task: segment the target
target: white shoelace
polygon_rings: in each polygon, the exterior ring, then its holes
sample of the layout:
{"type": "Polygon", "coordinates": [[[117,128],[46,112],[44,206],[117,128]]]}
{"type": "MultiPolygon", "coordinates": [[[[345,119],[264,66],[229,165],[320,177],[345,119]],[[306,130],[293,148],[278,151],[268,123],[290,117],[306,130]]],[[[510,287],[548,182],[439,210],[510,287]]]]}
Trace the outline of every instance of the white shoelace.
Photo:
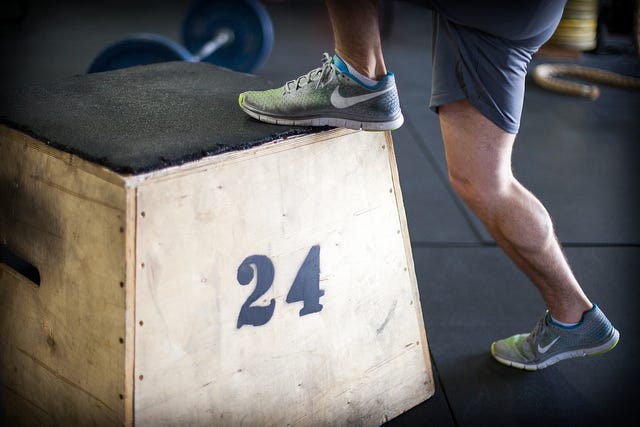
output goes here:
{"type": "Polygon", "coordinates": [[[320,67],[312,70],[308,73],[301,76],[294,80],[286,82],[283,88],[283,95],[299,89],[313,82],[316,82],[316,89],[320,88],[333,79],[333,78],[337,72],[331,56],[326,51],[323,55],[322,61],[323,65],[320,67]]]}

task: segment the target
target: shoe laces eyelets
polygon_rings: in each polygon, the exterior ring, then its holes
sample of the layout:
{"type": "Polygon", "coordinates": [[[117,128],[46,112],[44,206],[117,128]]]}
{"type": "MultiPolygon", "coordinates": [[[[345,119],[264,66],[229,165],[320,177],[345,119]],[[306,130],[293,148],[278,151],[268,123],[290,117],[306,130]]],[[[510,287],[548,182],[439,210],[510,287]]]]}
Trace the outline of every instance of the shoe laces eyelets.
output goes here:
{"type": "Polygon", "coordinates": [[[293,91],[296,91],[308,85],[313,82],[316,82],[315,89],[323,88],[333,77],[339,73],[333,64],[332,58],[325,52],[322,59],[322,66],[311,71],[297,78],[297,79],[286,82],[283,88],[283,96],[289,94],[293,91]]]}

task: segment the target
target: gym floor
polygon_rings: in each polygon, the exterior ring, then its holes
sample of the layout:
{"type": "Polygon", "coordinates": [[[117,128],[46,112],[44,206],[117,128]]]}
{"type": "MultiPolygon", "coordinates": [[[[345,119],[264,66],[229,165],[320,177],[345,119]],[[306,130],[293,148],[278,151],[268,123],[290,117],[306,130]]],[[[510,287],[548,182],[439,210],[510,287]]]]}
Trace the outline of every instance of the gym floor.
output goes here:
{"type": "MultiPolygon", "coordinates": [[[[525,372],[499,365],[489,357],[490,342],[518,332],[529,332],[546,307],[530,282],[510,263],[470,211],[465,208],[449,187],[437,116],[427,109],[430,88],[431,12],[416,2],[394,1],[392,15],[385,16],[392,28],[384,43],[387,67],[396,74],[406,124],[393,134],[436,383],[436,393],[431,399],[389,422],[388,426],[431,425],[437,426],[516,425],[640,425],[639,399],[634,387],[640,382],[640,374],[635,364],[639,353],[640,267],[640,193],[637,188],[640,181],[640,93],[604,86],[598,99],[593,101],[547,92],[528,80],[521,130],[514,150],[513,167],[517,177],[543,201],[554,219],[558,235],[573,269],[588,296],[603,309],[622,335],[618,347],[604,355],[563,362],[538,372],[525,372]]],[[[105,46],[131,32],[155,32],[179,41],[181,23],[190,1],[84,2],[30,0],[28,14],[22,22],[12,24],[3,19],[0,29],[0,87],[22,86],[84,73],[94,56],[105,46]]],[[[265,2],[274,24],[275,46],[269,59],[257,73],[279,85],[319,65],[323,51],[332,52],[332,37],[323,1],[286,0],[265,2]]],[[[604,54],[585,54],[573,61],[640,77],[640,63],[631,46],[631,38],[612,37],[604,54]]],[[[533,64],[558,61],[536,56],[533,64]]]]}

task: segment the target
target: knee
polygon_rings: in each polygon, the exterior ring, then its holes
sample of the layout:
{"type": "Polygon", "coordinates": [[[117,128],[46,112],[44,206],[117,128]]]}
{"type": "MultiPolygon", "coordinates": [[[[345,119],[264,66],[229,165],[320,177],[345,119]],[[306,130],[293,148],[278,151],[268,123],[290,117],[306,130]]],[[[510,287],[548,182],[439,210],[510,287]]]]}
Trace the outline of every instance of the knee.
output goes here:
{"type": "Polygon", "coordinates": [[[501,177],[497,176],[489,177],[475,177],[458,170],[449,168],[449,180],[452,187],[456,193],[464,202],[467,206],[480,216],[496,205],[496,200],[500,199],[504,194],[508,185],[509,177],[501,177]]]}
{"type": "Polygon", "coordinates": [[[463,201],[467,202],[467,199],[471,199],[473,195],[476,191],[473,186],[473,181],[461,174],[458,174],[456,171],[449,168],[448,178],[451,185],[453,189],[456,193],[463,201]]]}

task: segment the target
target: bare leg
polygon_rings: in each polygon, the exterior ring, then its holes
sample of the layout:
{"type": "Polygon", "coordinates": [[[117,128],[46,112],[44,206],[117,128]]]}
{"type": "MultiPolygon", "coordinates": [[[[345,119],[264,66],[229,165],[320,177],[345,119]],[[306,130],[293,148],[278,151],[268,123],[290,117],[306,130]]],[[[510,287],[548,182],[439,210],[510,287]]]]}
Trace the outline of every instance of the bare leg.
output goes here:
{"type": "Polygon", "coordinates": [[[384,62],[381,45],[377,2],[373,0],[325,0],[332,26],[335,42],[335,51],[360,73],[370,78],[378,80],[385,76],[387,72],[384,62]]]}
{"type": "Polygon", "coordinates": [[[505,132],[485,117],[466,100],[439,107],[439,113],[451,183],[458,194],[482,221],[496,241],[506,253],[532,281],[541,293],[548,308],[553,317],[562,322],[578,322],[584,312],[593,306],[583,292],[573,274],[557,240],[550,217],[543,205],[515,179],[511,169],[511,157],[515,136],[505,132]]]}
{"type": "MultiPolygon", "coordinates": [[[[578,322],[584,311],[589,310],[592,306],[577,282],[558,243],[549,214],[541,203],[514,178],[511,168],[511,155],[515,136],[503,131],[485,117],[466,100],[440,107],[440,120],[451,181],[454,188],[464,201],[480,218],[496,241],[506,253],[537,287],[553,317],[560,321],[569,322],[578,322]]],[[[335,51],[366,77],[381,79],[386,73],[380,40],[377,2],[368,0],[325,0],[331,20],[335,41],[335,51]]]]}

